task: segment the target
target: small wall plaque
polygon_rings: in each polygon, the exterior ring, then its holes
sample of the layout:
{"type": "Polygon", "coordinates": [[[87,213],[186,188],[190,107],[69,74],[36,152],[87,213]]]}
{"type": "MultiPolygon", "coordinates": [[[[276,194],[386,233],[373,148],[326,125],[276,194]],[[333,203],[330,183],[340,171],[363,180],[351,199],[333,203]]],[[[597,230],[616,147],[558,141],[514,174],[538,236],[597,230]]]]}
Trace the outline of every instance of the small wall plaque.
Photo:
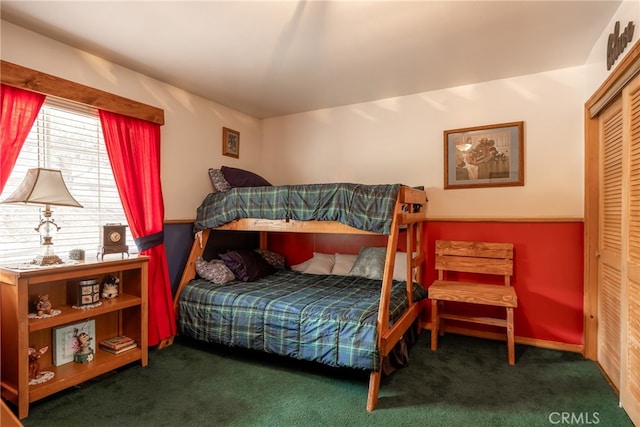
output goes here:
{"type": "Polygon", "coordinates": [[[614,32],[609,35],[607,45],[607,55],[606,59],[607,65],[607,70],[610,70],[614,63],[623,52],[628,44],[632,41],[634,32],[634,24],[631,20],[620,34],[620,22],[616,21],[614,28],[614,32]]]}

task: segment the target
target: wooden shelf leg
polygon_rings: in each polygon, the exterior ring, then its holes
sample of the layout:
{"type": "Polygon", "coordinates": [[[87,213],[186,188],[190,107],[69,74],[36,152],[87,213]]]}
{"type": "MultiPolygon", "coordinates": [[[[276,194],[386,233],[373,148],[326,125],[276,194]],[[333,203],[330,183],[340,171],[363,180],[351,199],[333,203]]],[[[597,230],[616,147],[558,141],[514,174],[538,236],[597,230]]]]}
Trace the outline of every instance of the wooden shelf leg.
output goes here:
{"type": "Polygon", "coordinates": [[[438,300],[432,300],[431,323],[431,350],[437,350],[438,332],[439,327],[438,304],[438,300]]]}
{"type": "Polygon", "coordinates": [[[507,337],[508,353],[508,357],[509,365],[514,365],[515,363],[514,326],[514,317],[513,308],[510,307],[506,309],[507,311],[507,337]]]}
{"type": "Polygon", "coordinates": [[[168,347],[172,345],[174,340],[174,337],[169,337],[171,338],[167,338],[161,341],[160,342],[157,347],[158,349],[162,349],[168,347]]]}

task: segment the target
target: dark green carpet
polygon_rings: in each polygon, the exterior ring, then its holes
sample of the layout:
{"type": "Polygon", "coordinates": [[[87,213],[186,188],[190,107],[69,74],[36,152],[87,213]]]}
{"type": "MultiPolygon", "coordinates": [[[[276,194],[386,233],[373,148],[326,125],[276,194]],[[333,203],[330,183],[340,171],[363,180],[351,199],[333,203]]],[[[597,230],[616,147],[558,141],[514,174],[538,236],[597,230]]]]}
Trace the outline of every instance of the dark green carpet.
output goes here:
{"type": "Polygon", "coordinates": [[[369,374],[346,370],[326,368],[319,365],[204,344],[178,338],[175,344],[167,349],[151,351],[149,367],[133,365],[32,404],[29,417],[23,420],[25,426],[287,426],[519,426],[541,426],[560,425],[562,414],[575,424],[598,424],[604,426],[633,426],[630,420],[618,404],[618,399],[594,363],[577,354],[517,345],[515,366],[508,366],[505,343],[452,335],[443,336],[438,351],[430,352],[428,333],[423,333],[411,352],[410,365],[383,379],[378,406],[373,413],[365,412],[369,374]]]}

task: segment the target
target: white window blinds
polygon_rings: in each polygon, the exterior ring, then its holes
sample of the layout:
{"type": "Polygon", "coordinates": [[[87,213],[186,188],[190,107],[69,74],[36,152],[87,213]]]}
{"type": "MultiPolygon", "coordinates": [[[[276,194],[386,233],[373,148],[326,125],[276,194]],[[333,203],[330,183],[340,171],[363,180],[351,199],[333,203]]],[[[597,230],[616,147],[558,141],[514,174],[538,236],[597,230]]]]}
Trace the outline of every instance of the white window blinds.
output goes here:
{"type": "MultiPolygon", "coordinates": [[[[60,169],[70,192],[83,208],[51,206],[52,217],[61,228],[53,237],[53,247],[56,254],[66,260],[71,249],[84,249],[87,257],[95,257],[100,242],[101,226],[107,223],[127,224],[106,151],[99,118],[96,110],[85,106],[48,96],[23,147],[0,199],[3,200],[11,194],[21,182],[29,168],[41,167],[60,169]]],[[[45,206],[14,204],[0,204],[0,264],[28,262],[40,253],[40,234],[34,230],[40,220],[40,213],[45,206]]],[[[137,251],[129,230],[126,230],[130,252],[137,251]]]]}

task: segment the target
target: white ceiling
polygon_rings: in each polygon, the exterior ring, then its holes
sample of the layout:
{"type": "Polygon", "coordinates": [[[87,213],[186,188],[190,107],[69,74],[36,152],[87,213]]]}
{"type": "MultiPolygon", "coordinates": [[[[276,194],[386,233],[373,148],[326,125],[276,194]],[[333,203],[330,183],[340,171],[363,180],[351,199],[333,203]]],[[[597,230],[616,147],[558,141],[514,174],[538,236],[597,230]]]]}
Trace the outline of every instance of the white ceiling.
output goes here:
{"type": "Polygon", "coordinates": [[[621,0],[518,1],[282,1],[13,1],[1,0],[0,12],[3,19],[248,114],[261,118],[380,99],[585,64],[591,49],[619,6],[621,0]]]}

